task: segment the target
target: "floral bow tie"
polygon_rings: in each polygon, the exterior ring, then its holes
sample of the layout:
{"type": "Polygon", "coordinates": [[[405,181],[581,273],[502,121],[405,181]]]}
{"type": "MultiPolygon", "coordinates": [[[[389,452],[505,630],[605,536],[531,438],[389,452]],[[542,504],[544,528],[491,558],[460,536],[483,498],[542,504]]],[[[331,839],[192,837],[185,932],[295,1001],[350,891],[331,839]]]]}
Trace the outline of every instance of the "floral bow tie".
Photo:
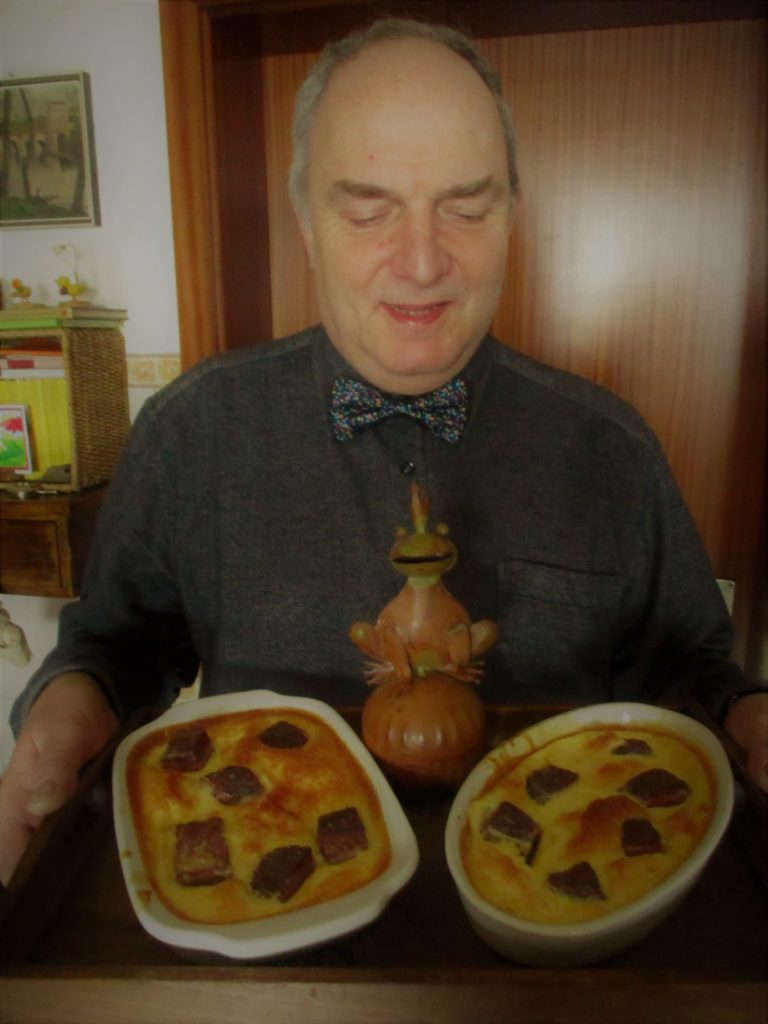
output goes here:
{"type": "Polygon", "coordinates": [[[424,424],[437,436],[455,446],[460,439],[468,417],[468,388],[463,378],[455,378],[434,391],[413,397],[388,395],[363,382],[344,378],[336,378],[332,384],[331,419],[335,437],[341,441],[348,440],[367,428],[393,416],[406,415],[424,424]]]}

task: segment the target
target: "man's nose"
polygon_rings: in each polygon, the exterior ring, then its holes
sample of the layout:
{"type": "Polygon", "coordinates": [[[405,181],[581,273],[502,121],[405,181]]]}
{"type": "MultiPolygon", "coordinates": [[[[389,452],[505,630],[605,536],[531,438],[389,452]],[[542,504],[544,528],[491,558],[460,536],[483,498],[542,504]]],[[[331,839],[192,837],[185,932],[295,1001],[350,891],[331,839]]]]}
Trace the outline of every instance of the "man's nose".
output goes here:
{"type": "Polygon", "coordinates": [[[413,281],[422,286],[433,284],[449,272],[451,265],[451,259],[441,236],[441,228],[436,214],[432,211],[416,214],[407,214],[399,227],[396,250],[392,259],[392,267],[396,276],[413,281]]]}

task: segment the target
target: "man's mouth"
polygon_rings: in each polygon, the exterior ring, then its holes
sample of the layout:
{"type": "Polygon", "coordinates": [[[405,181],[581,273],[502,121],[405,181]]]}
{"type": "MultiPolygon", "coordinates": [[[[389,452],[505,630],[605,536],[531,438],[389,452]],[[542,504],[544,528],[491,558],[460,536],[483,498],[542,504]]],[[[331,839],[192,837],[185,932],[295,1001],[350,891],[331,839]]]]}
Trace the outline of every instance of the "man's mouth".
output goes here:
{"type": "Polygon", "coordinates": [[[413,305],[403,304],[383,303],[383,307],[392,318],[399,323],[417,326],[422,326],[434,323],[443,313],[449,305],[449,301],[437,302],[439,303],[413,305]]]}

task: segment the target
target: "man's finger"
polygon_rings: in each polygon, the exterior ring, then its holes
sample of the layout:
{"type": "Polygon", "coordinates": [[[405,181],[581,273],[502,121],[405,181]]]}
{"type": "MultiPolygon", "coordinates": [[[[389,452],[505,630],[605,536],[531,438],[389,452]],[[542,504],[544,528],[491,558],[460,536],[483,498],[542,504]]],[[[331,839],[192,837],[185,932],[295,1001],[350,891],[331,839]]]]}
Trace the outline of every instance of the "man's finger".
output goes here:
{"type": "Polygon", "coordinates": [[[26,801],[26,812],[35,817],[42,817],[60,808],[72,794],[73,786],[68,785],[62,774],[52,775],[47,768],[45,778],[41,779],[30,791],[26,801]]]}

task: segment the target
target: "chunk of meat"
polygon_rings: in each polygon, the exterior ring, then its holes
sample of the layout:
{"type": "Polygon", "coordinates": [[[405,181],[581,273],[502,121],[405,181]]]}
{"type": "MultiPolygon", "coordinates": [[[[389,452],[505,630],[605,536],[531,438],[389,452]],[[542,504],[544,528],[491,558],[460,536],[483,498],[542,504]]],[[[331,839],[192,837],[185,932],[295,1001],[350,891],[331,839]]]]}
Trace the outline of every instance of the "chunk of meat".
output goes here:
{"type": "Polygon", "coordinates": [[[597,875],[589,862],[581,861],[564,871],[550,873],[547,877],[548,883],[552,889],[574,900],[606,900],[597,875]]]}
{"type": "Polygon", "coordinates": [[[210,784],[212,793],[216,800],[225,805],[233,805],[241,803],[261,794],[264,788],[259,779],[248,766],[230,765],[205,776],[206,781],[210,784]]]}
{"type": "Polygon", "coordinates": [[[297,845],[289,845],[273,849],[264,855],[253,873],[251,884],[253,890],[266,897],[277,896],[280,902],[286,902],[295,894],[314,870],[315,866],[311,848],[297,845]]]}
{"type": "Polygon", "coordinates": [[[579,777],[577,773],[565,768],[554,765],[548,765],[530,773],[526,780],[526,788],[529,796],[539,804],[544,805],[552,796],[576,782],[579,777]]]}
{"type": "Polygon", "coordinates": [[[687,783],[666,769],[654,768],[641,773],[630,779],[623,787],[623,791],[628,793],[646,807],[665,807],[676,806],[683,803],[691,792],[687,783]]]}
{"type": "Polygon", "coordinates": [[[259,734],[259,738],[264,744],[273,748],[286,749],[303,747],[308,742],[308,736],[301,728],[287,721],[281,720],[271,725],[259,734]]]}
{"type": "Polygon", "coordinates": [[[616,747],[612,749],[611,753],[618,756],[633,755],[652,756],[653,752],[649,744],[644,740],[638,737],[631,737],[626,739],[616,747]]]}
{"type": "Polygon", "coordinates": [[[615,845],[621,822],[629,818],[638,816],[641,810],[638,804],[622,793],[593,799],[581,812],[578,829],[568,842],[566,848],[567,856],[574,860],[589,859],[590,855],[599,855],[600,851],[615,845]]]}
{"type": "Polygon", "coordinates": [[[540,826],[521,809],[509,801],[502,801],[484,822],[481,830],[485,839],[491,842],[497,842],[502,838],[512,839],[524,858],[526,864],[531,864],[536,854],[542,833],[540,826]]]}
{"type": "Polygon", "coordinates": [[[176,825],[175,870],[176,879],[181,885],[190,886],[214,885],[230,877],[232,873],[228,848],[224,834],[222,819],[217,817],[206,820],[186,822],[176,825]]]}
{"type": "Polygon", "coordinates": [[[351,806],[318,817],[318,843],[322,856],[328,864],[336,864],[347,861],[368,848],[368,842],[365,827],[356,808],[351,806]]]}
{"type": "Polygon", "coordinates": [[[660,834],[649,820],[642,818],[626,819],[622,824],[622,845],[625,855],[629,857],[660,852],[664,852],[660,834]]]}
{"type": "Polygon", "coordinates": [[[173,733],[161,758],[162,767],[166,769],[185,771],[196,771],[203,768],[209,759],[214,749],[213,743],[204,728],[198,725],[193,725],[179,729],[173,733]]]}

